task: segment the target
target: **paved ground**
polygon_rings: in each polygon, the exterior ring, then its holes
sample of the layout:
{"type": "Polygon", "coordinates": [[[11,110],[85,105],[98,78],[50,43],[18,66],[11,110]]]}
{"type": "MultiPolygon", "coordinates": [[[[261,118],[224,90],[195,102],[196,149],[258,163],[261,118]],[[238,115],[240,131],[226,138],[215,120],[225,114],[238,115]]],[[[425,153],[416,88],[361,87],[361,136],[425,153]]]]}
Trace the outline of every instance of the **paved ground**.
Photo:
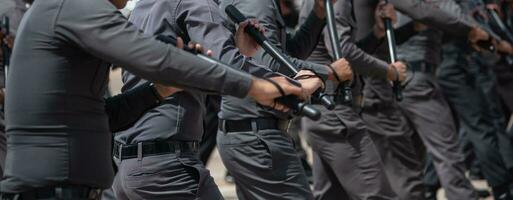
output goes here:
{"type": "MultiPolygon", "coordinates": [[[[220,158],[217,150],[216,149],[210,160],[207,166],[219,187],[224,196],[226,200],[236,200],[235,186],[224,181],[224,177],[226,170],[220,158]]],[[[121,86],[120,71],[116,70],[111,73],[111,83],[110,87],[113,94],[119,93],[119,89],[121,86]]],[[[482,181],[474,181],[473,183],[476,188],[487,188],[486,182],[482,181]]],[[[438,193],[438,200],[447,200],[444,197],[444,193],[442,189],[438,193]]],[[[493,200],[493,198],[488,198],[484,200],[493,200]]]]}

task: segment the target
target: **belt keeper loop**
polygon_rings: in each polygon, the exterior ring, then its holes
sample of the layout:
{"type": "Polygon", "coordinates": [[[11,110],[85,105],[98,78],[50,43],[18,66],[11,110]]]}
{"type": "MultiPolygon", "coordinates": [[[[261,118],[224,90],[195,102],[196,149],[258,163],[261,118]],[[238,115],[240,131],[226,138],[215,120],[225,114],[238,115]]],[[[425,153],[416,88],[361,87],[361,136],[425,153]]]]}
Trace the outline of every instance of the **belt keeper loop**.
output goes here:
{"type": "Polygon", "coordinates": [[[258,128],[257,121],[255,120],[251,120],[251,126],[253,133],[257,134],[256,133],[258,132],[258,128]]]}
{"type": "Polygon", "coordinates": [[[119,143],[118,150],[118,158],[120,161],[123,160],[122,155],[123,144],[119,143]]]}
{"type": "Polygon", "coordinates": [[[195,152],[197,152],[199,148],[199,143],[195,141],[193,143],[193,147],[192,151],[195,152]]]}
{"type": "Polygon", "coordinates": [[[178,156],[181,152],[182,148],[181,149],[181,144],[176,142],[173,143],[173,144],[175,148],[175,152],[178,156]]]}
{"type": "Polygon", "coordinates": [[[142,155],[143,157],[142,153],[142,149],[143,151],[142,146],[142,142],[140,142],[136,145],[138,145],[137,152],[138,161],[141,161],[142,159],[142,155]]]}
{"type": "Polygon", "coordinates": [[[226,120],[221,120],[220,127],[221,131],[225,134],[227,133],[226,128],[226,120]]]}
{"type": "Polygon", "coordinates": [[[59,187],[57,187],[53,190],[55,190],[55,196],[60,199],[62,199],[66,198],[64,192],[63,193],[63,188],[59,187]]]}

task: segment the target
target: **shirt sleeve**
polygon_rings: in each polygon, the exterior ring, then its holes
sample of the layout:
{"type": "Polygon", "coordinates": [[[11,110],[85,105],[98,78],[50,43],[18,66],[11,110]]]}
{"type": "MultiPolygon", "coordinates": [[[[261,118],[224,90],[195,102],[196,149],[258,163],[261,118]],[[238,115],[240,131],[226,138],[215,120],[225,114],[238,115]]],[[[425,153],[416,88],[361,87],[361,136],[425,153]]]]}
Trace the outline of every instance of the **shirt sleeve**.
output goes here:
{"type": "Polygon", "coordinates": [[[184,21],[179,23],[183,23],[187,30],[187,34],[191,41],[195,41],[202,45],[206,49],[213,50],[213,57],[225,63],[234,68],[248,72],[253,75],[259,77],[266,77],[272,73],[272,71],[264,66],[258,65],[248,57],[241,54],[239,50],[235,45],[235,41],[234,36],[230,30],[225,26],[226,22],[219,11],[219,5],[210,0],[197,0],[193,1],[182,1],[178,9],[178,15],[175,19],[184,19],[184,21]]]}
{"type": "Polygon", "coordinates": [[[437,28],[443,31],[451,34],[457,36],[467,37],[471,29],[474,25],[466,16],[460,13],[453,13],[447,12],[431,4],[424,1],[406,0],[389,0],[389,2],[393,4],[397,10],[412,18],[412,19],[433,27],[437,28]]]}
{"type": "MultiPolygon", "coordinates": [[[[278,17],[275,13],[276,9],[273,2],[269,0],[256,1],[254,0],[235,0],[231,3],[249,18],[256,18],[259,22],[266,30],[265,35],[268,39],[270,43],[274,44],[298,69],[314,70],[323,80],[327,80],[328,76],[330,72],[328,67],[321,65],[305,61],[289,56],[288,52],[283,52],[282,43],[287,41],[282,41],[280,34],[280,29],[278,26],[278,17]]],[[[262,49],[261,49],[254,58],[262,64],[268,66],[271,70],[283,73],[289,75],[289,71],[281,67],[281,64],[269,54],[262,49]]]]}
{"type": "Polygon", "coordinates": [[[109,123],[111,132],[117,132],[129,127],[139,119],[147,111],[159,105],[160,100],[155,91],[149,83],[142,85],[118,95],[106,99],[105,109],[107,114],[109,118],[109,123]]]}
{"type": "MultiPolygon", "coordinates": [[[[338,35],[340,49],[343,57],[350,62],[355,73],[365,75],[386,79],[388,63],[369,54],[357,46],[352,35],[353,28],[350,21],[354,20],[350,12],[352,8],[348,8],[344,6],[352,6],[345,0],[340,0],[334,5],[335,11],[336,28],[338,35]]],[[[331,40],[329,34],[327,26],[324,30],[322,38],[330,57],[334,57],[331,40]]],[[[313,7],[314,1],[305,1],[302,10],[302,12],[306,10],[311,10],[313,7]]],[[[369,44],[359,44],[362,45],[371,45],[369,44]]]]}
{"type": "Polygon", "coordinates": [[[243,97],[247,95],[252,81],[252,76],[239,70],[225,67],[199,59],[193,55],[169,45],[157,41],[153,38],[146,36],[127,20],[112,4],[104,0],[68,0],[63,2],[62,8],[55,22],[55,29],[56,37],[66,41],[70,41],[78,47],[98,58],[124,68],[128,71],[152,82],[159,82],[167,85],[182,86],[219,94],[243,97]]]}
{"type": "Polygon", "coordinates": [[[307,11],[309,14],[305,21],[300,26],[294,33],[295,34],[287,36],[287,43],[286,48],[290,55],[300,59],[307,59],[315,48],[320,38],[326,23],[326,21],[319,19],[311,9],[307,11]]]}

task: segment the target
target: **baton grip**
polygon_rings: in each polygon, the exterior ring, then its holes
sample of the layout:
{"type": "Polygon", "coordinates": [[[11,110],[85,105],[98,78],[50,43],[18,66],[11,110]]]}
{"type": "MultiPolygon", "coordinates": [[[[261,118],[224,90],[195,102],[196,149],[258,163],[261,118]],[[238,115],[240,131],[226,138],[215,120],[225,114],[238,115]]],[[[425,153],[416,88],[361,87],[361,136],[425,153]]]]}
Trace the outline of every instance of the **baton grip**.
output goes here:
{"type": "MultiPolygon", "coordinates": [[[[281,53],[275,46],[268,42],[266,37],[258,30],[252,26],[247,26],[245,30],[257,43],[261,45],[264,50],[290,71],[295,74],[299,73],[295,68],[291,61],[281,53]]],[[[229,18],[231,18],[235,23],[240,24],[248,19],[233,5],[229,5],[224,9],[229,18]]],[[[335,103],[329,98],[324,95],[321,91],[318,91],[313,94],[313,98],[318,98],[322,104],[328,109],[331,110],[335,107],[335,103]]]]}
{"type": "Polygon", "coordinates": [[[403,99],[403,95],[402,91],[401,82],[399,81],[393,81],[393,91],[397,101],[402,101],[403,99]]]}
{"type": "Polygon", "coordinates": [[[312,94],[312,97],[319,100],[321,104],[329,110],[333,110],[334,109],[336,105],[334,101],[327,95],[319,90],[318,90],[312,94]]]}
{"type": "Polygon", "coordinates": [[[291,108],[293,113],[300,116],[305,116],[315,121],[319,120],[321,116],[321,115],[320,111],[311,105],[305,103],[298,99],[296,96],[292,95],[288,95],[276,99],[277,102],[287,106],[287,107],[291,108]]]}
{"type": "MultiPolygon", "coordinates": [[[[225,9],[225,11],[230,18],[236,23],[239,24],[247,20],[247,16],[246,18],[236,7],[232,5],[228,5],[225,9]]],[[[264,41],[266,41],[265,35],[264,37],[259,30],[252,26],[246,26],[245,31],[253,37],[258,44],[263,45],[264,41]]]]}

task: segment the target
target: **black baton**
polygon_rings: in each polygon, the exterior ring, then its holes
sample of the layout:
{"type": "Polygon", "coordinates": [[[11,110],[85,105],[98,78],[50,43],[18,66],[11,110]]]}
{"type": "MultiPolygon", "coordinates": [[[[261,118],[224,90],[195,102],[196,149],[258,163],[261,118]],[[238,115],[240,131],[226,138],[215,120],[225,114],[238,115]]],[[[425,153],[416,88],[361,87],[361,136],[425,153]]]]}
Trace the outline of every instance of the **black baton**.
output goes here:
{"type": "MultiPolygon", "coordinates": [[[[325,0],[326,13],[327,25],[331,46],[335,60],[339,60],[343,57],[339,46],[340,40],[337,33],[333,3],[329,0],[325,0]]],[[[351,81],[345,81],[342,83],[342,87],[343,101],[344,103],[348,104],[352,102],[352,96],[351,81]]]]}
{"type": "MultiPolygon", "coordinates": [[[[282,65],[286,67],[290,72],[292,74],[297,74],[298,72],[293,63],[277,49],[274,45],[269,42],[265,36],[261,34],[261,32],[252,26],[247,26],[245,30],[262,48],[274,58],[282,65]]],[[[247,20],[247,19],[236,7],[232,5],[228,5],[225,10],[227,14],[235,23],[239,24],[247,20]]],[[[331,99],[325,94],[320,91],[322,90],[318,90],[312,94],[312,97],[318,99],[327,109],[331,110],[335,108],[335,102],[331,99]]]]}
{"type": "MultiPolygon", "coordinates": [[[[285,95],[287,96],[280,97],[276,99],[277,102],[287,106],[292,110],[295,115],[305,116],[315,121],[319,120],[321,116],[320,111],[314,107],[300,100],[297,96],[293,95],[285,95]]],[[[196,55],[197,57],[212,63],[224,66],[225,67],[230,68],[229,66],[213,58],[204,55],[199,53],[194,49],[190,48],[185,44],[183,50],[196,55]]],[[[156,39],[168,44],[177,45],[176,39],[169,36],[159,35],[156,38],[156,39]]],[[[301,84],[298,82],[285,76],[290,83],[291,83],[301,88],[301,84]]]]}
{"type": "MultiPolygon", "coordinates": [[[[392,25],[392,22],[390,18],[384,18],[384,23],[386,31],[386,35],[390,57],[390,61],[391,63],[395,63],[397,59],[396,46],[396,42],[394,33],[394,29],[392,25]]],[[[397,101],[402,101],[403,97],[402,93],[401,82],[397,79],[399,78],[398,76],[396,80],[393,81],[393,91],[397,101]]],[[[388,4],[388,0],[384,0],[385,3],[388,4]]]]}

